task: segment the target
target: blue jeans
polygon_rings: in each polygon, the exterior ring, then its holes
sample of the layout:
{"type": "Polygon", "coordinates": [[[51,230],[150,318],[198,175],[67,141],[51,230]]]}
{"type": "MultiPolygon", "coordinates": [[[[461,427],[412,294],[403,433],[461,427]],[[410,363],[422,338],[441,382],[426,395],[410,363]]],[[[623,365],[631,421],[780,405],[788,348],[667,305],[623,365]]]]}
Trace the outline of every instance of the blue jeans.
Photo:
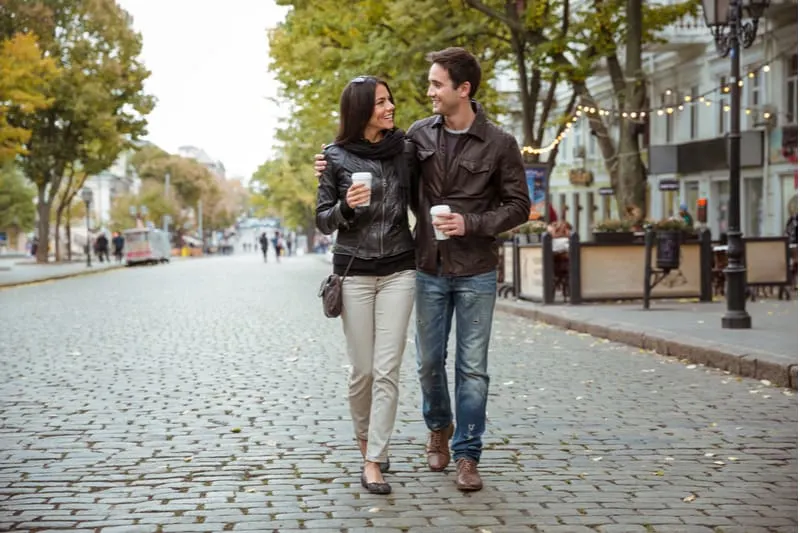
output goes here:
{"type": "Polygon", "coordinates": [[[418,371],[423,397],[423,416],[429,430],[434,431],[447,428],[453,420],[446,370],[447,346],[454,312],[456,321],[455,378],[456,427],[451,446],[454,460],[464,457],[479,461],[482,449],[482,436],[485,431],[486,409],[489,381],[487,369],[488,350],[496,295],[496,272],[466,277],[441,277],[417,271],[416,304],[417,332],[416,339],[418,371]]]}

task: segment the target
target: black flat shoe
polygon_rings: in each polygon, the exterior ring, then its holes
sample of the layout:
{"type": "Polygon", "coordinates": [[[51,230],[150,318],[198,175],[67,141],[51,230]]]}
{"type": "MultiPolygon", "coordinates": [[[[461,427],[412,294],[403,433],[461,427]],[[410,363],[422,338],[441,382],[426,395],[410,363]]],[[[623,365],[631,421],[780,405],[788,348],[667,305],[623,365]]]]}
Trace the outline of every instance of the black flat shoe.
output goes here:
{"type": "Polygon", "coordinates": [[[389,472],[390,468],[390,461],[388,458],[386,462],[380,462],[379,465],[380,471],[381,473],[385,473],[389,472]]]}
{"type": "Polygon", "coordinates": [[[368,483],[366,477],[365,471],[366,470],[362,469],[361,474],[361,484],[370,494],[386,495],[390,494],[392,490],[390,484],[385,482],[381,483],[368,483]]]}

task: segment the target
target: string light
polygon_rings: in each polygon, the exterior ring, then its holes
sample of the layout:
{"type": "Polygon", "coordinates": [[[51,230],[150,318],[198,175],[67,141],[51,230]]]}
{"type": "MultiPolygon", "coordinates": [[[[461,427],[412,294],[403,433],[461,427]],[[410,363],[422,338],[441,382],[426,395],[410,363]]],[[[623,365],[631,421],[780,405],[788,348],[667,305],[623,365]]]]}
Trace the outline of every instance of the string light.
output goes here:
{"type": "Polygon", "coordinates": [[[537,155],[549,153],[557,147],[572,130],[572,126],[579,118],[581,114],[578,110],[565,125],[565,129],[548,144],[540,148],[536,148],[529,146],[522,147],[520,151],[523,155],[528,154],[537,155]]]}
{"type": "MultiPolygon", "coordinates": [[[[596,115],[603,117],[608,116],[620,117],[626,119],[643,121],[649,115],[654,113],[659,116],[672,115],[677,111],[684,111],[685,105],[676,103],[663,104],[659,107],[636,111],[619,110],[599,108],[595,105],[579,105],[577,114],[596,115]]],[[[682,99],[686,105],[693,105],[697,103],[705,103],[708,108],[714,103],[725,103],[721,101],[708,98],[708,96],[718,92],[729,94],[731,89],[730,83],[694,97],[690,95],[684,95],[682,99]]],[[[759,71],[770,73],[770,64],[782,56],[776,56],[762,64],[747,71],[746,77],[753,79],[759,71]]],[[[664,91],[665,96],[675,95],[675,91],[669,88],[664,91]]],[[[737,85],[743,88],[743,75],[737,79],[737,85]]],[[[731,108],[726,104],[723,109],[726,113],[731,108]]],[[[746,112],[752,110],[746,108],[746,112]]]]}
{"type": "MultiPolygon", "coordinates": [[[[726,94],[730,94],[730,83],[694,97],[685,94],[682,99],[686,103],[674,104],[666,104],[660,107],[636,111],[618,111],[614,109],[606,109],[591,105],[578,105],[575,112],[566,124],[563,131],[547,144],[539,148],[525,146],[520,149],[522,154],[540,155],[549,153],[557,147],[573,130],[572,125],[582,118],[589,118],[595,115],[602,117],[609,117],[613,116],[636,121],[645,121],[647,116],[654,113],[659,116],[672,116],[676,111],[683,111],[687,105],[693,105],[703,103],[709,108],[714,102],[723,104],[722,111],[730,112],[730,106],[722,100],[709,99],[709,95],[719,92],[726,94]]],[[[768,74],[771,69],[770,64],[781,57],[777,56],[747,72],[747,78],[754,79],[759,70],[768,74]]],[[[676,93],[669,87],[664,91],[665,96],[671,96],[676,93]]],[[[744,112],[750,116],[757,109],[745,108],[744,112]]],[[[769,119],[773,114],[766,110],[762,115],[765,119],[769,119]]],[[[740,76],[737,81],[738,86],[743,88],[743,80],[740,76]]]]}

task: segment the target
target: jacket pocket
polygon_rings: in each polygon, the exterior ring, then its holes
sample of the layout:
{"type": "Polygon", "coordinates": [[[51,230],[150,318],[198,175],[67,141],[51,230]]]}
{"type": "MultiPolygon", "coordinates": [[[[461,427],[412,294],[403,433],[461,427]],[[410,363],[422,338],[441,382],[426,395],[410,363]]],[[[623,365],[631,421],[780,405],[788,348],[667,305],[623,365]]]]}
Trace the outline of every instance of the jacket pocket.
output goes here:
{"type": "Polygon", "coordinates": [[[485,161],[481,161],[462,159],[459,163],[459,167],[458,187],[454,189],[455,195],[466,198],[480,197],[482,198],[486,196],[486,190],[493,186],[491,176],[491,164],[485,161]]]}

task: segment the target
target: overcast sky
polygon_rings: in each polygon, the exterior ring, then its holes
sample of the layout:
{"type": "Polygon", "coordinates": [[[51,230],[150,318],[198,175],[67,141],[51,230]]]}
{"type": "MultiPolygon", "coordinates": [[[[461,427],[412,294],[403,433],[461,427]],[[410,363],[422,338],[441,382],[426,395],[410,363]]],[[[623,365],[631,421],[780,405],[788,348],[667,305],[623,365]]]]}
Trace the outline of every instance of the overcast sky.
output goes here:
{"type": "Polygon", "coordinates": [[[276,84],[267,70],[269,60],[266,30],[283,20],[286,8],[279,7],[271,0],[116,0],[134,19],[134,27],[143,37],[143,61],[152,73],[146,84],[147,91],[157,97],[159,103],[149,117],[149,141],[174,154],[179,146],[193,145],[203,149],[214,159],[221,160],[227,170],[227,176],[248,178],[271,154],[274,132],[278,124],[279,109],[266,98],[276,95],[276,84]]]}

